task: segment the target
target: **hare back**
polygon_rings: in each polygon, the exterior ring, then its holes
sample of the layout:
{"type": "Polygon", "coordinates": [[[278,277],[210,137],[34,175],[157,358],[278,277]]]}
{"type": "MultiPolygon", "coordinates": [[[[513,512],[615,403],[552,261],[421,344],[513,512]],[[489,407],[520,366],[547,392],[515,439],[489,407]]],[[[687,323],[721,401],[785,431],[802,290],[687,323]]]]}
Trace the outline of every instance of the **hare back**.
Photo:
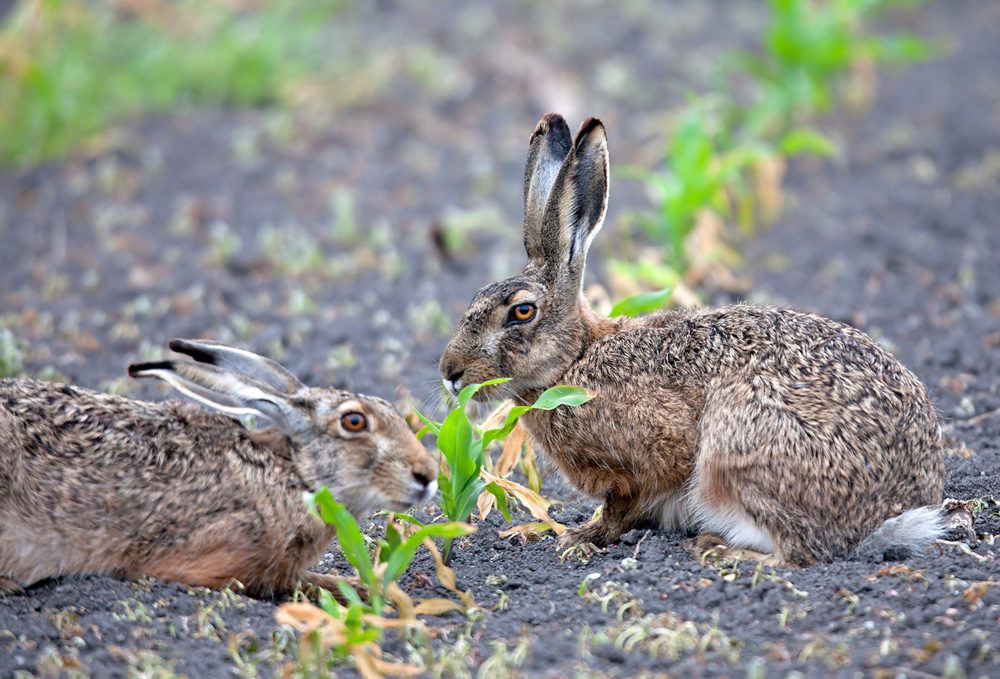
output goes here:
{"type": "Polygon", "coordinates": [[[287,458],[262,445],[234,418],[179,402],[148,403],[63,385],[21,380],[4,380],[0,384],[0,519],[0,571],[27,585],[44,576],[78,572],[129,572],[156,574],[152,564],[216,554],[206,562],[223,563],[223,553],[244,553],[265,563],[288,547],[303,566],[319,558],[333,532],[307,512],[297,475],[287,458]]]}
{"type": "Polygon", "coordinates": [[[883,521],[907,509],[940,501],[944,472],[937,418],[925,389],[917,378],[863,332],[819,316],[785,309],[739,305],[710,310],[678,311],[619,321],[613,330],[589,346],[559,381],[596,390],[601,396],[580,407],[528,412],[524,424],[538,444],[582,490],[600,498],[627,498],[640,512],[659,517],[669,525],[707,526],[748,547],[780,549],[794,535],[799,537],[794,549],[820,555],[842,553],[852,548],[883,521]]]}
{"type": "MultiPolygon", "coordinates": [[[[114,484],[117,492],[174,486],[181,482],[202,488],[249,490],[273,482],[283,486],[296,478],[285,449],[275,443],[259,444],[268,437],[248,430],[233,416],[205,410],[191,403],[172,401],[157,403],[138,401],[68,385],[22,380],[0,380],[0,406],[14,422],[17,446],[5,444],[0,450],[13,481],[28,483],[42,479],[57,489],[62,481],[73,481],[99,488],[114,484]],[[25,471],[30,468],[34,476],[25,478],[25,471]]],[[[18,482],[8,487],[16,490],[18,482]]]]}

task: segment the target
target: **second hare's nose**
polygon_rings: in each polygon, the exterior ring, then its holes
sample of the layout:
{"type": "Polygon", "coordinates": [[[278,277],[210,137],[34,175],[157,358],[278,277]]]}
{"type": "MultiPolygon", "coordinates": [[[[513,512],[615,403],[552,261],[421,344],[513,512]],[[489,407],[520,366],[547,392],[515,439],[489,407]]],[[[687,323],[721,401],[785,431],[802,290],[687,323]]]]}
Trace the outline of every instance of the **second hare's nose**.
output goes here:
{"type": "Polygon", "coordinates": [[[447,381],[457,385],[460,380],[464,374],[464,371],[458,371],[453,373],[447,377],[447,381]]]}
{"type": "Polygon", "coordinates": [[[422,504],[432,499],[438,491],[438,485],[436,479],[429,477],[425,472],[414,471],[413,478],[417,486],[417,492],[415,504],[422,504]]]}

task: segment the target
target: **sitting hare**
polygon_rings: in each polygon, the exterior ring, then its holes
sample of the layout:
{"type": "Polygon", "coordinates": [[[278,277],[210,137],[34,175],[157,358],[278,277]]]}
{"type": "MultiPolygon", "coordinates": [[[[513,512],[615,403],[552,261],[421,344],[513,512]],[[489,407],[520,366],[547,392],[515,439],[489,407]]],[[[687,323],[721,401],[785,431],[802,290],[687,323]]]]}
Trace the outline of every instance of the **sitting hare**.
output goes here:
{"type": "Polygon", "coordinates": [[[150,576],[195,586],[219,587],[237,579],[252,596],[292,591],[301,580],[330,588],[335,578],[305,571],[322,557],[336,530],[309,513],[303,494],[325,485],[356,516],[382,508],[400,510],[428,500],[435,493],[438,466],[393,407],[384,400],[330,389],[308,388],[279,364],[250,352],[209,341],[172,340],[169,347],[194,359],[131,364],[131,377],[159,377],[183,393],[221,412],[210,412],[184,401],[143,402],[65,385],[22,379],[0,379],[0,575],[8,592],[55,575],[102,572],[129,578],[150,576]],[[252,414],[273,423],[273,428],[250,431],[237,418],[252,414]]]}
{"type": "Polygon", "coordinates": [[[585,120],[573,140],[563,118],[551,113],[541,120],[530,139],[524,186],[526,268],[519,275],[484,287],[475,297],[440,360],[440,372],[455,394],[465,385],[507,376],[512,381],[480,390],[477,400],[507,397],[530,404],[543,390],[557,384],[579,385],[600,393],[583,407],[527,412],[521,420],[531,438],[581,491],[605,502],[600,519],[562,535],[564,546],[588,542],[601,546],[617,541],[623,533],[653,518],[669,528],[701,530],[695,547],[724,546],[770,554],[771,564],[793,567],[855,552],[862,543],[922,547],[939,535],[944,466],[937,417],[924,387],[917,378],[863,332],[819,316],[780,308],[737,305],[713,309],[667,311],[636,318],[603,318],[591,310],[582,292],[585,256],[605,216],[609,182],[607,140],[600,120],[585,120]]]}

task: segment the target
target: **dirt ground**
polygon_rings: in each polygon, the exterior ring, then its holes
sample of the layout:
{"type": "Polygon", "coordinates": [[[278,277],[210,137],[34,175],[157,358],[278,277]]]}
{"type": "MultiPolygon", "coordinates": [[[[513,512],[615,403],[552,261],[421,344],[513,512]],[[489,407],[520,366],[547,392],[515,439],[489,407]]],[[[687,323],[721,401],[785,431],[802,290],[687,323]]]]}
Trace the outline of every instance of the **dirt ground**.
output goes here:
{"type": "MultiPolygon", "coordinates": [[[[688,87],[702,88],[719,54],[750,42],[762,22],[757,3],[575,3],[565,2],[452,4],[435,17],[392,1],[344,11],[330,35],[331,44],[353,55],[390,54],[359,101],[312,117],[279,112],[192,112],[132,122],[92,154],[29,171],[0,173],[0,326],[12,332],[25,372],[157,400],[167,392],[123,377],[127,362],[161,356],[170,337],[214,337],[279,359],[309,384],[329,384],[420,405],[436,401],[438,357],[468,301],[481,285],[519,270],[521,177],[527,137],[542,112],[560,110],[574,125],[587,115],[600,115],[608,127],[613,163],[647,163],[659,151],[654,132],[688,87]]],[[[562,562],[552,540],[500,539],[503,520],[495,512],[457,550],[452,566],[486,611],[467,620],[454,613],[434,620],[429,649],[390,634],[384,648],[401,659],[420,654],[438,676],[511,676],[542,677],[1000,677],[1000,570],[991,536],[1000,531],[1000,159],[1000,4],[976,0],[943,0],[892,18],[892,25],[947,39],[948,57],[882,77],[870,111],[823,122],[844,152],[839,160],[793,162],[788,179],[789,205],[779,223],[747,246],[754,301],[781,302],[855,324],[888,345],[931,388],[949,439],[947,496],[986,499],[973,527],[979,537],[968,554],[956,547],[888,563],[858,558],[792,571],[704,568],[683,552],[680,535],[636,530],[605,552],[562,562]]],[[[44,581],[23,597],[0,598],[0,677],[169,677],[272,676],[294,657],[295,639],[272,620],[276,602],[158,583],[88,576],[44,581]]],[[[612,233],[624,211],[645,206],[638,187],[614,180],[609,218],[591,256],[593,270],[614,247],[612,233]]],[[[552,517],[571,525],[588,520],[596,506],[552,476],[542,492],[559,500],[552,517]]],[[[422,554],[402,581],[413,597],[447,596],[433,581],[433,562],[422,554]]],[[[323,565],[345,566],[335,553],[323,565]]]]}

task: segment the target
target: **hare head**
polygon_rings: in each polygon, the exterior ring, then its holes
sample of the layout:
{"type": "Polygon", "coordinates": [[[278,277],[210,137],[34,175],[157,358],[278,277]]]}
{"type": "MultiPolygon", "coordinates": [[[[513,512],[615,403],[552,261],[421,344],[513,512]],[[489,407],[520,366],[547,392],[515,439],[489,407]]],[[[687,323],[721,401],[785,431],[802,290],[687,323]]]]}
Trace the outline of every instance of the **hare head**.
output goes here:
{"type": "Polygon", "coordinates": [[[313,491],[324,485],[356,516],[386,508],[402,510],[430,499],[436,493],[438,466],[390,403],[382,399],[330,389],[307,387],[280,364],[250,352],[211,341],[172,339],[170,348],[195,360],[169,360],[129,365],[129,376],[161,378],[180,392],[209,407],[237,417],[253,416],[269,423],[279,432],[269,447],[290,459],[303,483],[313,491]]]}
{"type": "Polygon", "coordinates": [[[599,318],[590,311],[582,292],[585,259],[592,240],[601,227],[606,212],[609,183],[608,145],[603,124],[596,117],[584,121],[573,140],[564,118],[551,112],[541,119],[530,139],[524,182],[524,244],[528,259],[527,267],[517,276],[486,286],[477,293],[441,359],[439,369],[449,389],[457,394],[464,385],[504,377],[512,381],[479,391],[475,398],[483,400],[541,390],[555,383],[597,333],[599,318]]]}

